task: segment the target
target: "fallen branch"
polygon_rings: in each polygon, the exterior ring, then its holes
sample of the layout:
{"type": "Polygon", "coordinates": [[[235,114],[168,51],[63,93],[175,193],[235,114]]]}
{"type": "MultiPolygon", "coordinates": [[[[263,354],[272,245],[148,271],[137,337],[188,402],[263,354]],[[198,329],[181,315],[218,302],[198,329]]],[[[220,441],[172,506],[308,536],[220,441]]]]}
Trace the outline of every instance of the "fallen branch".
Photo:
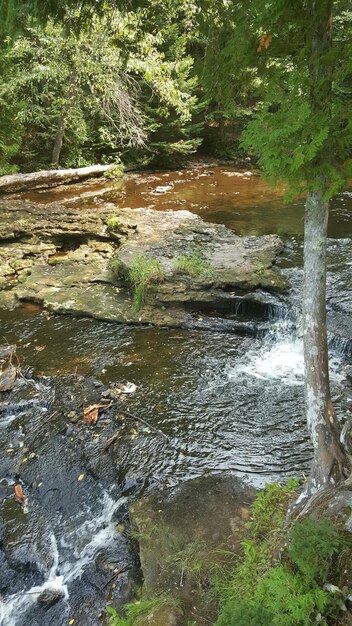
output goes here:
{"type": "Polygon", "coordinates": [[[157,428],[153,426],[148,422],[142,418],[132,414],[128,411],[127,410],[123,410],[121,414],[122,415],[129,419],[137,421],[143,424],[152,430],[160,435],[168,441],[170,441],[170,439],[167,435],[157,428]]]}
{"type": "Polygon", "coordinates": [[[126,567],[114,573],[108,580],[100,589],[100,591],[102,591],[112,582],[120,575],[126,572],[131,570],[131,567],[126,567]]]}
{"type": "Polygon", "coordinates": [[[111,437],[105,441],[104,445],[104,449],[107,450],[117,439],[119,435],[120,431],[118,431],[111,437]]]}
{"type": "Polygon", "coordinates": [[[58,185],[64,183],[68,183],[72,181],[82,180],[91,177],[99,176],[110,170],[112,165],[93,165],[88,167],[69,169],[55,170],[46,170],[25,174],[17,174],[4,176],[0,177],[0,193],[11,193],[24,190],[58,185]]]}

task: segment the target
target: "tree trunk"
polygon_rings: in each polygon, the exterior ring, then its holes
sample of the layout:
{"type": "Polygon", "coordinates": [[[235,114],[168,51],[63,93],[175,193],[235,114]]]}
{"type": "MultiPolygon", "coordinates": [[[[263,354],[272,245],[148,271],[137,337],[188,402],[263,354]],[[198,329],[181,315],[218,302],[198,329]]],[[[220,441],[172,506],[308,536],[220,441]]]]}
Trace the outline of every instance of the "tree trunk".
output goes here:
{"type": "Polygon", "coordinates": [[[66,121],[65,116],[66,115],[62,114],[59,119],[56,134],[52,153],[52,157],[51,161],[53,165],[57,167],[59,164],[60,157],[63,141],[64,133],[66,126],[66,121]]]}
{"type": "Polygon", "coordinates": [[[19,174],[0,176],[0,195],[3,193],[11,193],[24,190],[35,189],[57,186],[64,183],[68,183],[79,180],[83,180],[92,177],[101,176],[113,168],[113,165],[94,165],[86,167],[70,169],[54,170],[47,170],[24,174],[19,174]]]}
{"type": "MultiPolygon", "coordinates": [[[[331,401],[329,379],[326,310],[326,254],[329,202],[324,197],[326,186],[321,162],[318,158],[314,165],[316,172],[311,181],[311,189],[307,195],[305,212],[304,262],[303,317],[303,331],[305,374],[305,398],[307,422],[313,445],[314,454],[310,479],[304,494],[308,497],[321,488],[332,484],[346,477],[349,461],[342,448],[340,441],[340,430],[331,401]]],[[[310,16],[310,32],[311,46],[308,66],[310,81],[310,100],[312,116],[329,114],[332,82],[331,65],[329,61],[329,54],[332,44],[332,0],[309,0],[310,16]]]]}
{"type": "Polygon", "coordinates": [[[73,68],[70,78],[69,83],[67,97],[63,110],[59,118],[56,132],[54,144],[52,152],[52,165],[58,167],[59,163],[62,146],[63,144],[64,134],[67,122],[67,117],[70,109],[74,104],[76,100],[77,95],[78,83],[76,68],[73,68]]]}
{"type": "Polygon", "coordinates": [[[305,211],[303,320],[303,330],[305,373],[305,397],[307,421],[313,445],[314,455],[310,482],[308,486],[310,494],[321,487],[333,484],[346,476],[348,463],[340,443],[340,432],[331,401],[329,380],[326,311],[326,252],[329,203],[323,199],[323,190],[308,193],[305,211]]]}

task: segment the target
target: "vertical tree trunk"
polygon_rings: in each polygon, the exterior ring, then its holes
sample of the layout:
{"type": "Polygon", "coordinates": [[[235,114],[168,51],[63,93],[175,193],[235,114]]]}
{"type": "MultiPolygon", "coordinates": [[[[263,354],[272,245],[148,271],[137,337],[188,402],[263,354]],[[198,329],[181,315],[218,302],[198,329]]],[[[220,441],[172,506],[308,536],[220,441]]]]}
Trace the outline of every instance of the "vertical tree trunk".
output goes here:
{"type": "Polygon", "coordinates": [[[64,132],[66,127],[66,123],[65,114],[62,114],[59,119],[56,134],[52,153],[52,157],[51,161],[53,165],[57,167],[59,164],[60,156],[63,142],[64,132]]]}
{"type": "Polygon", "coordinates": [[[57,167],[59,164],[62,146],[63,145],[64,133],[66,128],[67,120],[68,113],[70,109],[74,104],[76,100],[77,94],[77,73],[75,67],[72,71],[69,82],[69,85],[67,97],[63,110],[59,118],[52,153],[51,164],[57,167]]]}
{"type": "Polygon", "coordinates": [[[313,445],[314,455],[310,482],[308,488],[310,493],[326,485],[336,482],[345,476],[347,461],[340,444],[340,432],[331,401],[329,380],[326,311],[326,252],[329,203],[323,199],[323,190],[308,193],[305,211],[303,320],[303,330],[305,373],[305,395],[307,422],[313,445]]]}
{"type": "MultiPolygon", "coordinates": [[[[305,373],[305,397],[307,421],[313,445],[314,454],[310,480],[305,494],[309,496],[322,487],[330,485],[345,477],[347,472],[348,460],[340,443],[340,431],[331,401],[329,380],[326,311],[326,254],[329,202],[323,198],[326,189],[320,161],[315,162],[316,173],[312,178],[312,190],[308,192],[305,210],[304,265],[303,313],[303,330],[305,373]]],[[[309,0],[310,16],[311,20],[310,27],[311,48],[308,63],[310,82],[310,99],[312,116],[316,116],[329,114],[332,83],[331,67],[328,56],[332,43],[332,0],[309,0]]]]}

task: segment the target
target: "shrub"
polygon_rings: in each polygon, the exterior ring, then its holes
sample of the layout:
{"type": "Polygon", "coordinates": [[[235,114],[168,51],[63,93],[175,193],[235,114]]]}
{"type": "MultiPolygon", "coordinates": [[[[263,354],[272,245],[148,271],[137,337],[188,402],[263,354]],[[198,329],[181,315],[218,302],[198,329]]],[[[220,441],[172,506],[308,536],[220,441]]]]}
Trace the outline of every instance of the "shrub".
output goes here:
{"type": "Polygon", "coordinates": [[[327,594],[312,580],[308,579],[300,574],[291,572],[285,565],[277,565],[271,569],[269,573],[259,581],[255,593],[255,597],[260,605],[265,606],[268,611],[273,615],[273,624],[276,626],[311,626],[315,623],[314,614],[320,613],[325,609],[328,599],[327,594]]]}
{"type": "Polygon", "coordinates": [[[107,223],[108,229],[110,231],[118,231],[121,229],[122,225],[122,223],[118,216],[114,216],[110,218],[107,223]]]}
{"type": "Polygon", "coordinates": [[[304,575],[310,578],[325,582],[330,566],[332,557],[339,552],[343,544],[343,541],[337,528],[326,519],[315,522],[312,519],[308,518],[301,523],[297,523],[291,530],[289,540],[289,556],[291,560],[299,569],[304,575]]]}
{"type": "Polygon", "coordinates": [[[227,604],[222,613],[220,619],[216,622],[216,626],[273,626],[272,616],[269,611],[263,607],[256,604],[252,605],[247,602],[241,601],[227,604]]]}

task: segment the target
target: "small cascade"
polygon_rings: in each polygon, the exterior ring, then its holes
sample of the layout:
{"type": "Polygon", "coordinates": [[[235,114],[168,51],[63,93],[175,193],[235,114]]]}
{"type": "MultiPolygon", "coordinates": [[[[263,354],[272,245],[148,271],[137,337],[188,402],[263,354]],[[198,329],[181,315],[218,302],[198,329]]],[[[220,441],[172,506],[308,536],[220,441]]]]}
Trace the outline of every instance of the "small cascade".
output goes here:
{"type": "Polygon", "coordinates": [[[126,502],[125,497],[115,500],[105,491],[100,503],[100,512],[95,516],[86,511],[84,515],[84,521],[76,520],[77,526],[63,534],[59,540],[51,532],[50,539],[50,550],[52,557],[51,565],[45,573],[45,581],[40,585],[34,586],[27,590],[23,590],[5,599],[0,599],[0,626],[14,626],[18,624],[25,624],[25,614],[36,602],[44,591],[56,592],[66,602],[67,614],[69,610],[69,588],[71,583],[82,576],[87,566],[94,561],[99,551],[113,542],[117,535],[114,515],[126,502]]]}
{"type": "MultiPolygon", "coordinates": [[[[295,315],[288,309],[272,307],[269,312],[271,322],[270,329],[264,336],[262,345],[259,350],[249,350],[239,362],[228,370],[229,379],[235,379],[244,375],[259,379],[291,385],[303,385],[304,379],[304,367],[303,344],[301,333],[301,318],[295,315]]],[[[351,341],[333,336],[329,344],[331,353],[329,362],[331,378],[340,383],[344,378],[341,356],[350,356],[349,352],[351,341]]]]}

